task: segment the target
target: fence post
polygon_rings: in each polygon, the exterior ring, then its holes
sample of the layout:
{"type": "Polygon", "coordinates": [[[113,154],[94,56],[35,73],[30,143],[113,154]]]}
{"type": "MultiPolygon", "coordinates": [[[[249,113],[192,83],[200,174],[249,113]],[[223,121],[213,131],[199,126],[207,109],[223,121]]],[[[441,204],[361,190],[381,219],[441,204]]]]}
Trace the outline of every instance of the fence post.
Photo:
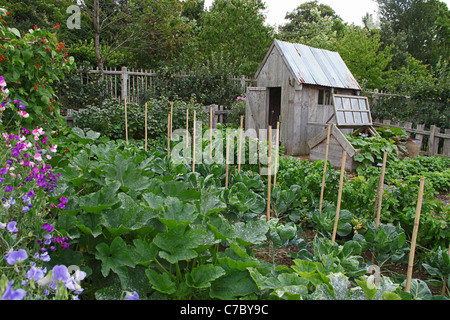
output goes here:
{"type": "MultiPolygon", "coordinates": [[[[450,157],[450,139],[444,139],[443,151],[442,152],[443,156],[448,157],[450,157]]],[[[446,129],[445,132],[445,134],[450,134],[450,129],[446,129]]]]}
{"type": "Polygon", "coordinates": [[[121,72],[121,98],[122,100],[126,98],[127,98],[128,77],[127,69],[126,67],[122,67],[121,72]]]}
{"type": "Polygon", "coordinates": [[[427,151],[429,156],[431,156],[434,154],[435,150],[435,137],[436,129],[437,129],[435,125],[431,125],[430,129],[430,133],[428,143],[428,149],[427,151]]]}

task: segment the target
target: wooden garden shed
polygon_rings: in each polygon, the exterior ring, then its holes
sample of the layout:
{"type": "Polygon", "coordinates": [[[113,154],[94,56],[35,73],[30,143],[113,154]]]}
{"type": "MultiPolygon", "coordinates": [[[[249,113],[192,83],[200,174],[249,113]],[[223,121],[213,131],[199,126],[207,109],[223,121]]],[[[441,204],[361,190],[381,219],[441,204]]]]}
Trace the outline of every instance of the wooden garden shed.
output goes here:
{"type": "MultiPolygon", "coordinates": [[[[286,155],[294,156],[309,155],[310,149],[308,141],[323,131],[327,123],[337,123],[333,101],[333,94],[339,94],[349,96],[358,96],[362,89],[344,62],[339,53],[295,43],[291,43],[275,40],[272,44],[254,77],[253,85],[247,88],[247,96],[245,129],[255,129],[257,133],[262,129],[267,129],[270,124],[275,129],[278,121],[280,121],[280,142],[284,147],[286,155]]],[[[259,140],[267,140],[267,133],[258,135],[259,140]]]]}

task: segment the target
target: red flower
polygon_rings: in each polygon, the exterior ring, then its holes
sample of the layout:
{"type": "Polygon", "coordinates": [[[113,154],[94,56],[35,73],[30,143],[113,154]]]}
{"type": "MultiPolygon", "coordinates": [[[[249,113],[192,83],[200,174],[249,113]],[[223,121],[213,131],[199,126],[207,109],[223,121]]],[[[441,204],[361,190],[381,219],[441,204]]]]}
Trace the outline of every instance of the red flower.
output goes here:
{"type": "Polygon", "coordinates": [[[55,28],[59,29],[60,26],[59,23],[57,23],[53,26],[55,26],[55,28]]]}
{"type": "Polygon", "coordinates": [[[38,90],[40,88],[36,85],[34,85],[35,90],[38,90]]]}
{"type": "Polygon", "coordinates": [[[6,12],[7,16],[11,13],[7,12],[6,12]]]}
{"type": "Polygon", "coordinates": [[[33,29],[34,28],[35,31],[38,27],[37,26],[37,25],[34,25],[33,29]]]}

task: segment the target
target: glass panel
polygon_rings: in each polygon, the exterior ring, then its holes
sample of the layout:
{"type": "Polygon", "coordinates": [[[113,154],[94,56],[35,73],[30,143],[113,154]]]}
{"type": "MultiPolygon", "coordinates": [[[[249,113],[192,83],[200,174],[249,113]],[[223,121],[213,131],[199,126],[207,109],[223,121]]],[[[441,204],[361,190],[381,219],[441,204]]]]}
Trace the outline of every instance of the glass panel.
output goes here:
{"type": "Polygon", "coordinates": [[[354,112],[355,123],[358,124],[363,124],[363,122],[361,116],[361,112],[354,112]]]}
{"type": "Polygon", "coordinates": [[[341,109],[342,107],[342,99],[340,97],[336,97],[335,100],[335,102],[336,106],[334,106],[338,109],[341,109]]]}
{"type": "Polygon", "coordinates": [[[353,124],[354,122],[353,116],[353,112],[345,112],[346,124],[353,124]]]}
{"type": "Polygon", "coordinates": [[[359,110],[359,106],[358,101],[360,99],[353,98],[351,99],[352,109],[355,110],[359,110]]]}
{"type": "Polygon", "coordinates": [[[363,110],[368,110],[366,103],[366,99],[360,99],[360,109],[363,110]]]}
{"type": "Polygon", "coordinates": [[[351,99],[346,98],[348,99],[343,99],[343,104],[344,104],[343,108],[346,109],[351,109],[350,100],[351,99]]]}
{"type": "Polygon", "coordinates": [[[344,113],[342,112],[337,112],[337,116],[338,124],[345,124],[345,122],[344,113]]]}
{"type": "Polygon", "coordinates": [[[363,121],[364,124],[368,124],[370,123],[368,115],[368,113],[364,112],[361,114],[363,121]]]}

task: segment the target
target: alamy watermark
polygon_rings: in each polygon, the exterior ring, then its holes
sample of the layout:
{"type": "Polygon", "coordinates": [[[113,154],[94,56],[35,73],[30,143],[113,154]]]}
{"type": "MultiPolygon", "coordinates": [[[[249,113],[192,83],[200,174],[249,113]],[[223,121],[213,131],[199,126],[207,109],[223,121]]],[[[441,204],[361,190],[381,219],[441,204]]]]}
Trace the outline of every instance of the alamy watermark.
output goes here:
{"type": "MultiPolygon", "coordinates": [[[[253,129],[244,130],[240,129],[229,129],[224,130],[208,129],[202,133],[202,122],[196,122],[195,139],[190,132],[185,129],[177,129],[172,132],[171,137],[171,141],[176,143],[170,150],[171,161],[175,164],[191,164],[193,159],[195,159],[195,164],[235,164],[257,164],[261,165],[261,175],[270,175],[276,173],[278,169],[278,163],[275,159],[277,150],[275,143],[272,143],[272,146],[269,159],[269,151],[268,142],[259,140],[258,137],[267,137],[268,133],[268,129],[261,129],[257,131],[253,129]],[[192,143],[195,142],[195,148],[192,143]],[[195,157],[193,153],[195,149],[195,157]]],[[[277,133],[274,129],[273,133],[277,133]]]]}
{"type": "Polygon", "coordinates": [[[70,29],[81,29],[81,11],[79,6],[77,5],[72,5],[67,8],[66,13],[71,14],[68,18],[66,22],[67,28],[70,29]]]}

